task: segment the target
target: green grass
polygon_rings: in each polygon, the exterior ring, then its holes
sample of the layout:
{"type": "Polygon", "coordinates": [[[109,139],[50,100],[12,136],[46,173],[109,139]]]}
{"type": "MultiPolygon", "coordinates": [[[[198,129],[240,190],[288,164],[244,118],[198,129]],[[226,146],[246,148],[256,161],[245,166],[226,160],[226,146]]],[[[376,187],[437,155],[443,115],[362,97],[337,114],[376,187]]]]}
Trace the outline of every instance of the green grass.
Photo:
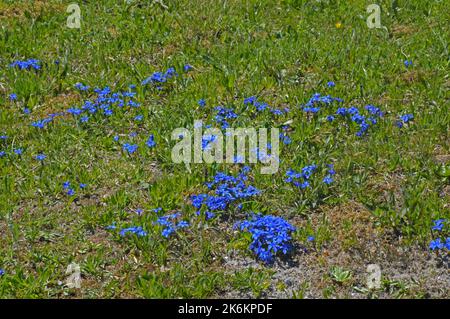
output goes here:
{"type": "MultiPolygon", "coordinates": [[[[245,202],[245,210],[282,216],[298,227],[293,240],[321,258],[323,250],[341,240],[334,227],[340,226],[350,233],[353,228],[352,220],[333,226],[328,219],[329,211],[357,202],[371,213],[374,227],[401,240],[401,244],[428,253],[433,219],[450,218],[449,201],[450,152],[449,77],[449,15],[445,1],[380,1],[382,29],[369,29],[366,24],[368,1],[255,1],[165,1],[168,10],[150,1],[101,1],[79,1],[82,16],[81,29],[66,28],[68,1],[0,1],[0,134],[10,137],[0,143],[0,150],[9,153],[0,160],[0,268],[6,271],[0,278],[0,297],[7,298],[219,297],[228,292],[244,292],[254,297],[264,297],[275,269],[261,264],[231,270],[224,267],[226,256],[255,259],[246,248],[250,239],[232,229],[233,223],[245,216],[232,211],[230,220],[219,218],[207,224],[196,218],[188,196],[205,191],[204,185],[217,170],[236,170],[236,166],[193,164],[190,171],[171,160],[171,131],[178,127],[192,128],[195,118],[211,124],[216,104],[233,107],[240,115],[234,126],[277,127],[292,119],[289,145],[281,145],[280,171],[274,175],[259,175],[260,163],[251,172],[252,183],[264,193],[245,202]],[[61,117],[41,131],[29,123],[81,104],[90,94],[77,91],[74,86],[79,81],[92,87],[110,86],[113,91],[126,91],[129,84],[136,84],[139,110],[94,118],[82,125],[71,116],[61,117]],[[300,108],[316,91],[344,99],[344,106],[374,104],[386,114],[364,137],[356,137],[357,127],[329,124],[322,115],[308,118],[300,108]],[[310,163],[335,165],[335,182],[329,187],[318,186],[302,193],[284,182],[286,169],[298,169],[310,163]],[[166,213],[181,211],[193,225],[170,239],[163,238],[151,212],[140,217],[133,213],[138,208],[149,210],[161,206],[166,213]],[[140,87],[140,82],[156,71],[162,71],[174,66],[179,75],[164,92],[140,87]],[[253,95],[277,108],[290,107],[290,113],[277,117],[268,113],[244,112],[243,99],[253,95]],[[124,238],[104,228],[114,222],[120,225],[143,225],[149,236],[124,238]],[[81,291],[65,287],[65,270],[72,261],[80,264],[84,282],[81,291]],[[12,61],[36,57],[44,65],[38,73],[7,67],[12,61]],[[112,137],[117,134],[140,145],[137,154],[126,155],[112,137]],[[71,198],[66,195],[61,184],[66,180],[89,185],[71,198]],[[414,113],[415,120],[401,130],[394,123],[404,113],[414,113]],[[148,150],[143,144],[150,133],[155,135],[157,146],[148,150]],[[40,152],[48,155],[42,165],[32,157],[40,152]],[[18,146],[25,150],[21,157],[11,154],[18,146]],[[202,110],[196,102],[203,97],[208,105],[202,110]],[[195,68],[187,74],[182,71],[185,63],[195,68]],[[7,96],[16,92],[19,101],[11,102],[7,96]],[[144,116],[142,123],[132,120],[137,113],[144,116]],[[413,66],[406,68],[402,61],[413,60],[413,66]],[[305,240],[313,234],[316,239],[313,245],[305,240]],[[328,80],[337,83],[333,89],[326,86],[328,80]],[[134,139],[126,137],[131,132],[139,133],[134,139]],[[26,107],[32,111],[28,116],[21,111],[26,107]]],[[[385,285],[389,297],[405,297],[403,283],[385,285]]],[[[304,296],[315,283],[301,284],[291,297],[304,296]]],[[[322,296],[331,298],[337,288],[328,280],[322,296]]],[[[357,237],[344,241],[350,250],[357,237]]],[[[328,274],[330,266],[310,265],[320,267],[328,274]]]]}

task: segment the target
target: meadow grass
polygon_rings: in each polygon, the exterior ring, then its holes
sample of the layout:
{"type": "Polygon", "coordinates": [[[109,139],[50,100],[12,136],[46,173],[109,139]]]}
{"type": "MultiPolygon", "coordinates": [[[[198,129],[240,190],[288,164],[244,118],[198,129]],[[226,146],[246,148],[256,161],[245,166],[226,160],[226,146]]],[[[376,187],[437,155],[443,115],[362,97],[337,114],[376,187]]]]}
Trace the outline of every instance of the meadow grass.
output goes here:
{"type": "MultiPolygon", "coordinates": [[[[445,1],[380,1],[382,29],[368,29],[366,22],[368,1],[315,1],[297,0],[275,1],[204,1],[196,0],[164,1],[167,8],[151,1],[80,1],[81,29],[71,29],[66,26],[68,1],[0,1],[0,132],[0,150],[6,153],[0,159],[0,270],[0,298],[220,297],[231,296],[265,297],[274,295],[273,290],[285,291],[285,278],[275,280],[278,268],[258,261],[248,248],[251,236],[232,227],[253,211],[282,217],[294,225],[292,259],[315,258],[305,271],[305,283],[296,281],[297,292],[287,291],[285,297],[302,297],[315,287],[323,297],[347,296],[364,282],[360,265],[340,264],[329,255],[334,243],[347,252],[358,246],[362,233],[354,231],[355,225],[389,239],[394,246],[419,251],[430,258],[440,253],[446,265],[433,264],[428,267],[446,267],[448,249],[438,253],[429,249],[434,219],[450,219],[449,58],[449,14],[445,1]],[[239,117],[232,122],[235,127],[281,127],[289,122],[287,133],[292,143],[281,145],[279,172],[273,175],[259,174],[260,164],[252,165],[249,180],[262,194],[245,199],[242,210],[232,207],[209,221],[196,216],[190,196],[206,192],[205,184],[219,171],[237,172],[243,165],[217,164],[191,164],[191,171],[171,160],[171,131],[179,127],[192,128],[195,118],[213,124],[217,105],[233,108],[239,117]],[[91,116],[86,124],[70,113],[58,117],[41,130],[29,124],[83,103],[97,95],[91,89],[109,86],[113,92],[130,91],[129,85],[136,85],[136,101],[141,105],[106,116],[91,116]],[[358,125],[347,120],[326,121],[328,106],[315,115],[301,109],[315,93],[341,98],[343,107],[375,105],[385,114],[362,136],[357,136],[358,125]],[[285,182],[287,169],[298,170],[313,163],[321,169],[332,163],[336,172],[329,187],[318,182],[303,191],[285,182]],[[162,228],[154,223],[160,215],[180,212],[190,226],[167,238],[161,235],[162,228]],[[160,90],[140,83],[154,73],[173,67],[178,74],[160,90]],[[278,109],[290,108],[280,116],[248,108],[242,101],[252,95],[278,109]],[[65,285],[67,265],[74,262],[81,266],[82,289],[71,289],[65,285]],[[14,60],[39,59],[41,70],[23,70],[9,66],[14,60]],[[147,236],[120,236],[120,227],[143,226],[147,236]],[[413,113],[414,119],[401,128],[396,125],[401,115],[413,113]],[[121,147],[124,142],[138,145],[138,151],[130,155],[121,147]],[[233,259],[255,260],[248,267],[234,266],[233,259]],[[315,267],[323,269],[319,281],[307,275],[315,267]],[[70,181],[76,195],[67,195],[62,183],[70,181]],[[153,133],[156,147],[146,147],[145,141],[153,133]],[[92,87],[87,92],[75,88],[76,82],[92,87]],[[360,211],[368,212],[369,218],[359,221],[360,211]],[[43,162],[34,158],[40,153],[47,155],[43,162]],[[339,280],[349,270],[357,274],[339,280]],[[204,108],[198,105],[200,98],[206,101],[204,108]],[[184,65],[192,65],[192,70],[184,71],[184,65]],[[118,230],[106,229],[114,223],[118,230]],[[13,151],[23,149],[21,156],[13,151]]],[[[378,293],[388,297],[448,296],[449,279],[448,273],[435,294],[425,289],[411,289],[386,275],[378,293]]],[[[359,290],[363,297],[375,296],[373,291],[359,290]]]]}

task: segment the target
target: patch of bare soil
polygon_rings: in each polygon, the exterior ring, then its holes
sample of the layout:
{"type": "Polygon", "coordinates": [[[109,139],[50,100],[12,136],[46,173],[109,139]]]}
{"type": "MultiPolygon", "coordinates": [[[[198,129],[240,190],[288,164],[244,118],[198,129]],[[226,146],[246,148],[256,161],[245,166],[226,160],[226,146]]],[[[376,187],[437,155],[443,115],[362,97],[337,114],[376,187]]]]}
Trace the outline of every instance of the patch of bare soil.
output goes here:
{"type": "MultiPolygon", "coordinates": [[[[402,245],[402,238],[396,238],[392,234],[380,232],[374,225],[373,217],[368,210],[358,203],[351,202],[324,212],[329,222],[334,237],[332,241],[317,251],[309,251],[299,247],[289,261],[279,261],[270,268],[275,271],[271,279],[270,287],[263,294],[262,298],[290,298],[302,291],[303,298],[323,298],[326,290],[332,292],[326,296],[333,298],[366,298],[370,295],[367,286],[368,275],[367,268],[370,264],[379,265],[385,284],[374,293],[380,298],[412,297],[443,298],[449,298],[450,276],[448,260],[444,263],[424,247],[402,245]],[[333,281],[330,275],[330,269],[334,266],[351,271],[352,275],[350,281],[340,284],[333,281]],[[389,283],[400,282],[405,288],[401,295],[389,283]]],[[[265,266],[251,258],[234,254],[227,257],[224,264],[226,270],[232,272],[252,267],[256,269],[261,269],[265,266]]],[[[253,297],[250,291],[227,291],[222,297],[230,298],[253,297]]],[[[318,223],[320,218],[316,217],[318,223]]]]}

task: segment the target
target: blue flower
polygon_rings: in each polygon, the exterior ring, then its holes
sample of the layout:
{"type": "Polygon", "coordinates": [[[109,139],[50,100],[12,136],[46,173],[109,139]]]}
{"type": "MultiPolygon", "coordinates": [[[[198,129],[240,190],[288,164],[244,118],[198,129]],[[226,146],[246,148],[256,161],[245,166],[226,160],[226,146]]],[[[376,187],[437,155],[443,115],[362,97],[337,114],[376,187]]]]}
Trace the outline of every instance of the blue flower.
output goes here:
{"type": "Polygon", "coordinates": [[[347,109],[343,107],[341,107],[337,109],[336,114],[338,115],[345,116],[347,113],[347,109]]]}
{"type": "Polygon", "coordinates": [[[450,250],[450,237],[447,237],[446,239],[445,246],[447,250],[450,250]]]}
{"type": "Polygon", "coordinates": [[[135,234],[136,236],[141,237],[147,236],[147,232],[143,230],[143,228],[139,226],[133,226],[135,227],[131,227],[122,229],[121,230],[119,234],[123,237],[127,235],[129,233],[135,234]]]}
{"type": "Polygon", "coordinates": [[[156,146],[156,142],[154,140],[154,136],[152,133],[147,140],[146,143],[147,147],[152,148],[156,146]]]}
{"type": "Polygon", "coordinates": [[[205,205],[207,213],[205,213],[207,219],[212,218],[214,212],[221,211],[225,211],[231,204],[243,199],[245,199],[260,194],[259,190],[253,186],[246,183],[247,179],[248,169],[243,168],[240,174],[236,177],[225,173],[219,172],[214,176],[213,181],[206,183],[206,186],[215,193],[211,194],[205,193],[204,194],[192,195],[191,198],[192,205],[197,209],[197,215],[200,215],[200,210],[205,205]]]}
{"type": "Polygon", "coordinates": [[[114,141],[117,142],[119,141],[119,136],[117,135],[116,134],[113,138],[114,141]]]}
{"type": "Polygon", "coordinates": [[[441,231],[442,231],[444,225],[445,219],[439,219],[434,221],[434,226],[433,224],[432,230],[441,231]]]}
{"type": "Polygon", "coordinates": [[[193,69],[193,67],[191,65],[187,64],[186,64],[183,69],[184,69],[185,72],[187,72],[193,69]]]}
{"type": "Polygon", "coordinates": [[[315,237],[313,236],[308,236],[307,239],[308,242],[311,242],[315,240],[315,237]]]}
{"type": "Polygon", "coordinates": [[[327,84],[328,88],[329,86],[330,88],[335,86],[335,83],[333,81],[329,81],[327,84]]]}
{"type": "Polygon", "coordinates": [[[135,116],[134,120],[137,121],[142,121],[143,119],[143,115],[138,115],[136,116],[135,116]]]}
{"type": "Polygon", "coordinates": [[[407,123],[414,119],[414,118],[413,114],[407,114],[400,116],[400,119],[405,123],[407,123]]]}
{"type": "Polygon", "coordinates": [[[250,96],[252,97],[245,98],[244,101],[244,105],[250,104],[254,104],[256,101],[256,97],[254,96],[250,96]]]}
{"type": "Polygon", "coordinates": [[[41,153],[39,155],[38,153],[35,157],[35,159],[39,161],[43,161],[46,157],[46,155],[41,153]]]}
{"type": "Polygon", "coordinates": [[[67,181],[63,183],[63,188],[67,190],[68,189],[69,189],[71,184],[70,181],[67,181]]]}
{"type": "Polygon", "coordinates": [[[80,118],[80,122],[82,123],[85,123],[89,121],[89,116],[84,116],[80,118]]]}
{"type": "Polygon", "coordinates": [[[413,64],[412,60],[405,60],[404,63],[405,66],[408,67],[412,65],[413,64]]]}
{"type": "Polygon", "coordinates": [[[5,272],[4,270],[0,268],[0,276],[2,276],[6,273],[5,272]]]}
{"type": "Polygon", "coordinates": [[[68,109],[67,108],[67,113],[71,114],[75,116],[76,116],[80,115],[83,111],[82,109],[74,108],[73,107],[68,109]]]}
{"type": "Polygon", "coordinates": [[[67,195],[70,196],[76,195],[75,194],[75,193],[74,189],[70,188],[67,190],[67,195]]]}
{"type": "Polygon", "coordinates": [[[189,222],[187,221],[181,221],[177,224],[177,228],[184,228],[189,227],[189,222]]]}
{"type": "Polygon", "coordinates": [[[12,68],[16,67],[21,70],[28,70],[33,69],[37,70],[41,69],[40,62],[39,60],[35,59],[28,59],[30,60],[23,61],[19,60],[15,61],[8,66],[12,68]]]}
{"type": "Polygon", "coordinates": [[[403,114],[405,115],[401,115],[399,120],[396,123],[397,127],[401,128],[405,125],[404,124],[409,122],[413,120],[414,119],[414,115],[412,114],[403,114]]]}
{"type": "Polygon", "coordinates": [[[6,154],[6,152],[4,151],[0,151],[0,158],[4,157],[6,154]]]}
{"type": "Polygon", "coordinates": [[[105,228],[108,230],[114,230],[118,227],[114,224],[116,223],[113,223],[105,228]]]}
{"type": "Polygon", "coordinates": [[[384,115],[383,114],[380,109],[381,108],[376,107],[372,105],[366,105],[365,108],[371,115],[376,115],[380,117],[384,115]]]}
{"type": "Polygon", "coordinates": [[[9,95],[9,100],[12,101],[16,101],[17,99],[17,94],[13,93],[9,95]]]}
{"type": "Polygon", "coordinates": [[[205,150],[209,149],[211,144],[215,142],[217,138],[217,136],[213,135],[204,135],[202,138],[202,149],[205,150]]]}
{"type": "Polygon", "coordinates": [[[205,107],[206,105],[206,101],[203,99],[199,99],[201,100],[197,100],[199,101],[197,102],[200,107],[205,107]]]}
{"type": "Polygon", "coordinates": [[[27,115],[31,113],[31,110],[29,108],[25,107],[23,110],[23,113],[27,115]]]}
{"type": "Polygon", "coordinates": [[[87,187],[87,184],[83,183],[80,183],[79,186],[80,189],[83,189],[87,187]]]}
{"type": "Polygon", "coordinates": [[[282,218],[271,215],[254,214],[250,219],[240,222],[235,225],[237,227],[242,231],[248,231],[252,236],[252,241],[249,247],[250,250],[254,252],[259,259],[268,264],[273,262],[276,255],[280,253],[286,255],[293,249],[292,242],[291,233],[295,231],[295,227],[282,218]]]}
{"type": "Polygon", "coordinates": [[[90,87],[86,85],[84,85],[81,83],[76,83],[75,86],[75,88],[81,91],[85,91],[89,90],[90,87]]]}
{"type": "Polygon", "coordinates": [[[443,243],[442,243],[440,238],[433,240],[430,242],[429,248],[432,250],[438,250],[443,248],[444,247],[443,243]]]}
{"type": "Polygon", "coordinates": [[[335,118],[333,115],[328,115],[327,117],[327,121],[332,122],[336,119],[335,118]]]}
{"type": "Polygon", "coordinates": [[[328,185],[332,183],[333,181],[333,177],[332,179],[331,175],[327,175],[323,180],[324,183],[328,185]]]}
{"type": "Polygon", "coordinates": [[[14,149],[13,151],[16,155],[20,155],[19,156],[23,154],[23,149],[21,148],[16,148],[18,149],[14,149]]]}
{"type": "Polygon", "coordinates": [[[129,154],[133,154],[138,148],[138,145],[134,144],[124,143],[123,145],[123,149],[129,153],[129,154]]]}

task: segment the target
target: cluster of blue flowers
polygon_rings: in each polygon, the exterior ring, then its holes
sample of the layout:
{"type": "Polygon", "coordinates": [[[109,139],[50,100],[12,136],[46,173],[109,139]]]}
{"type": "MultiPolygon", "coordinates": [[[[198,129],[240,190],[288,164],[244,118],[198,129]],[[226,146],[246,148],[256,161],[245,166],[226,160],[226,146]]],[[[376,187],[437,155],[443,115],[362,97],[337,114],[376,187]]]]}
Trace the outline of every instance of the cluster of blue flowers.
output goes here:
{"type": "Polygon", "coordinates": [[[303,111],[308,113],[312,113],[314,114],[319,112],[321,108],[321,107],[325,106],[326,107],[332,105],[334,101],[335,102],[341,103],[344,101],[340,98],[336,98],[329,95],[322,96],[320,93],[315,93],[308,101],[303,107],[303,111]]]}
{"type": "Polygon", "coordinates": [[[57,112],[59,113],[54,113],[50,114],[45,118],[31,123],[31,126],[41,129],[43,129],[57,117],[62,116],[66,113],[63,112],[57,112]]]}
{"type": "MultiPolygon", "coordinates": [[[[158,90],[163,90],[165,83],[166,85],[169,81],[169,80],[178,76],[178,74],[175,69],[176,68],[170,67],[164,72],[155,72],[150,76],[145,79],[141,82],[141,85],[145,86],[150,84],[154,86],[158,90]]],[[[193,67],[189,65],[185,65],[183,69],[184,69],[184,72],[189,72],[192,68],[193,67]]]]}
{"type": "MultiPolygon", "coordinates": [[[[24,153],[24,149],[21,147],[17,147],[19,148],[14,148],[10,154],[11,155],[15,155],[20,157],[24,153]]],[[[6,151],[0,150],[0,158],[6,157],[5,156],[9,154],[6,151]]],[[[1,136],[0,137],[0,142],[2,141],[6,141],[8,137],[9,136],[3,135],[1,136]]],[[[38,154],[36,158],[35,156],[35,159],[40,160],[41,156],[39,155],[46,156],[42,154],[38,154]]]]}
{"type": "MultiPolygon", "coordinates": [[[[67,181],[63,183],[63,188],[68,196],[74,196],[76,192],[75,191],[74,187],[72,186],[70,181],[67,181]]],[[[84,189],[88,186],[84,183],[79,183],[78,187],[79,187],[80,191],[82,189],[84,189]]]]}
{"type": "Polygon", "coordinates": [[[450,251],[450,237],[445,237],[446,232],[448,235],[449,228],[449,224],[447,220],[445,219],[438,219],[434,221],[434,226],[433,224],[432,229],[433,233],[439,235],[438,237],[430,241],[429,248],[432,250],[441,250],[445,248],[449,251],[450,251]]]}
{"type": "Polygon", "coordinates": [[[40,70],[41,68],[40,61],[36,59],[30,59],[28,60],[23,61],[19,60],[15,61],[9,65],[9,66],[13,68],[16,67],[21,70],[31,70],[29,69],[40,70]]]}
{"type": "Polygon", "coordinates": [[[271,215],[267,215],[255,214],[248,220],[240,222],[236,225],[242,231],[246,231],[250,233],[252,237],[252,241],[249,247],[252,252],[254,252],[259,259],[268,264],[272,263],[276,255],[280,253],[286,255],[293,249],[291,233],[295,231],[295,227],[282,218],[271,215]]]}
{"type": "MultiPolygon", "coordinates": [[[[127,235],[129,233],[134,234],[139,237],[142,237],[147,236],[147,233],[142,227],[138,226],[131,226],[133,227],[124,228],[120,230],[119,234],[123,237],[127,235]]],[[[110,229],[114,229],[116,227],[111,227],[110,225],[110,229]]]]}
{"type": "Polygon", "coordinates": [[[47,156],[45,154],[41,153],[40,153],[36,155],[35,156],[34,158],[39,161],[41,162],[45,160],[47,156]]]}
{"type": "Polygon", "coordinates": [[[401,115],[399,119],[396,123],[397,127],[401,128],[406,124],[410,122],[414,119],[414,115],[412,114],[403,114],[405,115],[401,115]]]}
{"type": "MultiPolygon", "coordinates": [[[[122,148],[127,154],[131,154],[130,155],[134,153],[138,150],[139,146],[138,144],[126,143],[122,143],[122,148]]],[[[150,135],[146,141],[145,144],[148,148],[154,148],[156,145],[155,138],[153,134],[150,134],[150,135]]],[[[116,135],[113,137],[114,141],[118,142],[119,141],[119,137],[120,136],[116,135]]],[[[134,133],[130,133],[130,137],[134,137],[138,134],[134,133]]]]}
{"type": "Polygon", "coordinates": [[[217,113],[214,118],[215,122],[216,122],[221,125],[222,129],[226,129],[226,128],[230,127],[230,125],[228,121],[237,118],[238,116],[234,111],[232,108],[227,108],[222,106],[218,106],[214,109],[217,113]]]}
{"type": "Polygon", "coordinates": [[[231,204],[243,199],[258,195],[261,192],[257,188],[251,185],[247,185],[248,178],[247,174],[251,169],[245,166],[237,176],[230,175],[220,172],[213,177],[213,181],[206,183],[209,190],[213,192],[213,194],[203,193],[191,196],[192,205],[197,209],[197,215],[201,215],[202,208],[205,208],[205,216],[207,220],[213,218],[217,212],[225,211],[229,206],[231,204]]]}
{"type": "MultiPolygon", "coordinates": [[[[312,176],[317,170],[317,165],[313,164],[312,165],[308,165],[304,167],[299,171],[292,169],[288,169],[285,175],[285,182],[289,183],[301,189],[305,189],[311,186],[310,184],[310,180],[312,176]]],[[[332,176],[336,174],[333,164],[327,164],[327,173],[322,182],[328,185],[334,181],[332,176]]]]}
{"type": "Polygon", "coordinates": [[[208,150],[211,146],[211,144],[215,142],[217,140],[217,136],[215,135],[203,135],[202,138],[202,150],[208,150]]]}
{"type": "Polygon", "coordinates": [[[260,112],[267,110],[268,110],[275,115],[282,115],[289,112],[289,108],[280,109],[274,108],[267,104],[268,103],[258,101],[255,95],[250,97],[246,98],[243,100],[244,105],[250,105],[254,106],[257,111],[260,112]]]}
{"type": "Polygon", "coordinates": [[[148,148],[152,148],[156,146],[155,138],[153,134],[151,134],[145,143],[148,148]]]}
{"type": "Polygon", "coordinates": [[[189,222],[184,220],[179,221],[178,219],[181,217],[181,213],[173,213],[175,214],[171,214],[164,216],[159,217],[156,221],[155,224],[163,227],[161,234],[163,237],[167,238],[178,230],[183,229],[189,227],[189,222]]]}
{"type": "Polygon", "coordinates": [[[282,131],[279,135],[280,140],[286,145],[291,144],[292,140],[291,139],[287,134],[288,126],[283,126],[281,127],[282,131]]]}
{"type": "MultiPolygon", "coordinates": [[[[154,225],[162,226],[161,236],[167,238],[178,230],[183,229],[189,227],[189,222],[184,220],[180,220],[181,213],[175,213],[167,215],[158,217],[153,224],[154,225]]],[[[148,235],[147,230],[146,232],[142,226],[131,226],[120,229],[119,235],[123,237],[129,234],[133,234],[139,237],[144,237],[148,235]]],[[[116,230],[117,228],[116,224],[114,223],[106,227],[106,229],[111,230],[116,230]]],[[[159,207],[151,210],[151,211],[155,213],[159,213],[163,209],[159,207]]],[[[140,217],[144,211],[141,209],[137,209],[136,212],[140,217]]]]}
{"type": "MultiPolygon", "coordinates": [[[[358,108],[354,106],[347,108],[341,107],[336,111],[336,115],[338,115],[359,125],[359,131],[355,134],[358,136],[363,136],[367,131],[371,125],[377,124],[377,118],[382,117],[383,113],[380,109],[372,105],[366,105],[365,110],[369,113],[366,115],[362,114],[358,108]]],[[[327,119],[330,121],[330,118],[327,119]]]]}
{"type": "MultiPolygon", "coordinates": [[[[122,92],[112,92],[110,88],[107,86],[103,88],[95,88],[94,91],[97,95],[92,102],[90,99],[85,100],[81,108],[72,107],[66,110],[67,113],[77,117],[83,115],[80,121],[84,123],[89,121],[89,116],[93,116],[95,114],[100,114],[107,117],[112,116],[115,110],[124,110],[126,107],[130,109],[140,107],[140,104],[136,100],[136,92],[132,91],[132,86],[130,86],[130,91],[122,92]]],[[[90,88],[80,83],[77,84],[77,88],[83,90],[87,90],[90,88]]]]}

